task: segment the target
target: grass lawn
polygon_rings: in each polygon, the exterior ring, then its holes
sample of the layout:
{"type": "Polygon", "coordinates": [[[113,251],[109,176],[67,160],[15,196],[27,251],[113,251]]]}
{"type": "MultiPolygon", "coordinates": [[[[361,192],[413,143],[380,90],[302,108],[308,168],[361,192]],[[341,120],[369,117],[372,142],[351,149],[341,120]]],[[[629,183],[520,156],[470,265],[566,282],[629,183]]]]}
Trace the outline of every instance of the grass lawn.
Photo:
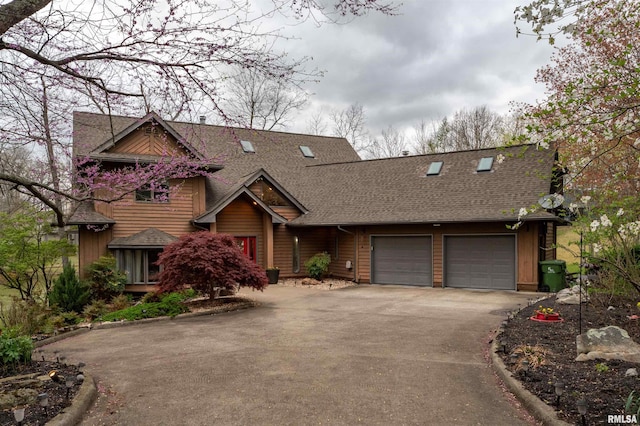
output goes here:
{"type": "Polygon", "coordinates": [[[577,273],[579,269],[580,258],[579,253],[579,246],[580,236],[572,226],[561,226],[557,228],[557,259],[566,261],[567,265],[567,273],[577,273]]]}

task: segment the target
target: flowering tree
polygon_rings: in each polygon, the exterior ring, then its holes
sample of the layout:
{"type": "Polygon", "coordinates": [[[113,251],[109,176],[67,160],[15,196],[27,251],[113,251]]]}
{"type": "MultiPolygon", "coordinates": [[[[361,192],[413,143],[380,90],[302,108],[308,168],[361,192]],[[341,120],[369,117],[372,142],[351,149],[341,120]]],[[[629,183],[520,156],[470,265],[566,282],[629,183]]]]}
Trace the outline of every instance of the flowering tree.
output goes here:
{"type": "Polygon", "coordinates": [[[612,1],[606,2],[591,2],[583,6],[586,10],[576,24],[577,28],[570,45],[558,49],[552,60],[552,64],[539,70],[536,80],[545,84],[549,93],[547,100],[540,104],[525,106],[522,113],[529,119],[528,136],[544,148],[554,147],[559,151],[561,166],[567,169],[569,190],[596,191],[599,196],[609,200],[637,194],[640,188],[640,55],[639,8],[635,0],[612,1]]]}
{"type": "Polygon", "coordinates": [[[69,120],[72,110],[79,107],[97,109],[106,114],[147,111],[153,110],[168,117],[191,117],[210,110],[225,119],[218,97],[218,81],[232,67],[250,69],[276,80],[287,81],[300,80],[304,58],[290,59],[272,47],[282,36],[279,32],[266,29],[269,17],[276,13],[298,20],[320,15],[336,20],[348,15],[359,16],[371,11],[392,14],[395,6],[379,0],[336,0],[328,5],[315,1],[272,0],[273,9],[258,12],[250,8],[250,2],[231,0],[142,0],[135,2],[121,2],[114,0],[53,2],[49,0],[13,0],[0,4],[0,84],[3,101],[0,105],[0,142],[26,146],[42,144],[46,166],[32,177],[0,171],[0,180],[38,200],[54,211],[59,225],[64,224],[65,212],[61,200],[81,201],[96,196],[98,183],[112,189],[133,184],[137,187],[150,182],[148,178],[189,176],[199,173],[212,159],[192,158],[173,167],[173,155],[154,164],[136,165],[107,176],[96,176],[93,163],[81,159],[81,166],[86,166],[78,186],[84,191],[76,194],[70,184],[76,177],[62,176],[60,170],[70,165],[69,120]]]}
{"type": "Polygon", "coordinates": [[[190,288],[214,298],[221,289],[233,290],[239,287],[250,287],[256,290],[262,290],[267,287],[268,283],[266,272],[244,255],[231,236],[227,234],[215,234],[205,231],[201,231],[183,236],[177,241],[165,247],[157,262],[162,268],[159,278],[158,288],[160,292],[170,292],[190,288]]]}
{"type": "Polygon", "coordinates": [[[591,253],[585,253],[588,262],[597,266],[600,280],[597,285],[611,294],[625,294],[631,290],[634,294],[640,293],[640,208],[636,201],[629,198],[611,205],[589,207],[589,199],[584,199],[590,213],[579,219],[579,225],[582,230],[585,244],[591,247],[591,253]]]}

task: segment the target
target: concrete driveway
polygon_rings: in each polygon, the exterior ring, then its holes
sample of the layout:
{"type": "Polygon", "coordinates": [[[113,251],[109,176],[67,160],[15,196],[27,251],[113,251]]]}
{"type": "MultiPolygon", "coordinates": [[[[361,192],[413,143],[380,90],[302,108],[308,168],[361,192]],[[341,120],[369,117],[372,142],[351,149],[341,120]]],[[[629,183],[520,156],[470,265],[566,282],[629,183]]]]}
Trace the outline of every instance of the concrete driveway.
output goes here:
{"type": "Polygon", "coordinates": [[[512,309],[534,297],[534,293],[524,293],[422,288],[366,286],[330,291],[272,286],[264,293],[246,293],[264,303],[261,307],[223,314],[93,331],[43,347],[48,353],[57,350],[72,362],[84,361],[98,382],[101,397],[82,424],[133,425],[341,425],[363,424],[372,425],[509,425],[526,424],[517,411],[505,398],[481,350],[490,330],[500,325],[506,309],[512,309]]]}

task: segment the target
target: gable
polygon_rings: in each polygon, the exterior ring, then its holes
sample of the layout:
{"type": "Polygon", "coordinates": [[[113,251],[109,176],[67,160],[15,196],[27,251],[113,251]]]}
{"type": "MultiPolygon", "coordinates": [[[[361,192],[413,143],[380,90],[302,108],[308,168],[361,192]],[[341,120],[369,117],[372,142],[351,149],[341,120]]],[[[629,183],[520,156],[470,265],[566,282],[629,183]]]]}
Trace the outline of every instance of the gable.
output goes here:
{"type": "Polygon", "coordinates": [[[164,156],[187,155],[187,152],[184,147],[178,144],[174,136],[158,125],[151,123],[146,123],[130,133],[122,139],[116,142],[112,147],[108,148],[105,152],[110,153],[119,153],[149,155],[164,156]]]}

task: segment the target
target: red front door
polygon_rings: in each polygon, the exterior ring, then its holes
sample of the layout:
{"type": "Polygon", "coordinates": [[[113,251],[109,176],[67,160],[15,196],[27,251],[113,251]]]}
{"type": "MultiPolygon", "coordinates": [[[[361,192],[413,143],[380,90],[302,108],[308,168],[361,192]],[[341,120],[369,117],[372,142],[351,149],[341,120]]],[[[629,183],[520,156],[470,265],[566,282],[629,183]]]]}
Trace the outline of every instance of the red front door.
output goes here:
{"type": "Polygon", "coordinates": [[[234,237],[237,244],[246,256],[254,262],[257,262],[256,239],[256,237],[234,237]]]}

